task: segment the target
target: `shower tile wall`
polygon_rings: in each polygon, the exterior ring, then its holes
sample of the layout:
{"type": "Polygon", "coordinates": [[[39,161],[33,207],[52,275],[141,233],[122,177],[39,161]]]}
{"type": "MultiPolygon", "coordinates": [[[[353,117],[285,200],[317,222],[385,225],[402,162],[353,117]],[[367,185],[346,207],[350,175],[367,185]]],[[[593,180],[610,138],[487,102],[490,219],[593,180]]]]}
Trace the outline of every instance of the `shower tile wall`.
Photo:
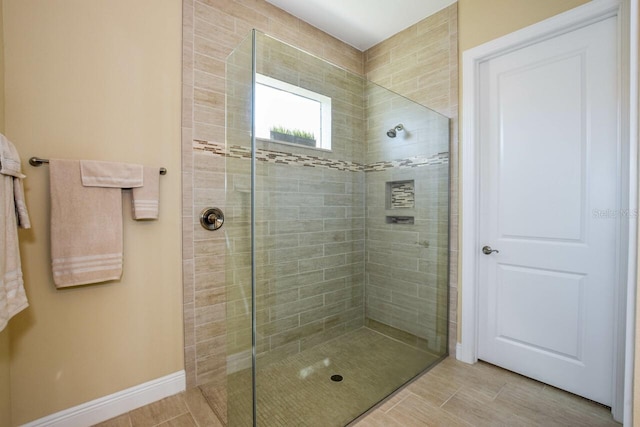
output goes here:
{"type": "MultiPolygon", "coordinates": [[[[256,246],[257,270],[257,352],[262,366],[320,343],[363,325],[364,257],[364,173],[282,164],[258,165],[256,246]]],[[[230,333],[228,353],[231,357],[250,347],[250,330],[241,326],[250,324],[250,306],[243,291],[234,295],[228,295],[227,305],[231,303],[228,329],[230,333]],[[236,322],[240,322],[240,328],[232,327],[236,322]]],[[[230,166],[234,191],[249,187],[244,173],[248,160],[242,160],[238,165],[230,166]]],[[[250,251],[248,238],[233,238],[234,251],[250,251]]],[[[250,271],[236,270],[234,280],[249,284],[250,271]]],[[[238,206],[233,206],[233,215],[246,215],[247,210],[242,200],[238,206]]],[[[250,366],[248,357],[241,361],[234,357],[240,368],[250,366]]],[[[233,227],[232,232],[243,233],[247,229],[245,221],[239,228],[233,227]]],[[[240,291],[243,286],[234,286],[240,291]]]]}
{"type": "MultiPolygon", "coordinates": [[[[225,158],[201,150],[199,140],[224,144],[225,110],[225,58],[247,35],[253,27],[360,75],[366,70],[362,53],[262,0],[183,0],[183,155],[183,252],[185,343],[185,362],[188,388],[213,381],[223,385],[226,373],[225,322],[226,295],[222,289],[226,275],[220,264],[226,247],[219,237],[200,229],[197,215],[203,207],[211,205],[226,208],[223,174],[225,158]]],[[[423,104],[431,106],[452,117],[457,114],[457,78],[451,65],[449,77],[441,69],[431,74],[428,67],[434,65],[412,52],[407,37],[399,40],[406,49],[399,49],[394,38],[375,47],[366,56],[366,68],[371,79],[387,79],[379,82],[423,104]],[[443,111],[444,97],[436,97],[433,104],[422,86],[430,82],[436,84],[445,82],[451,86],[448,97],[450,113],[443,111]]],[[[428,28],[438,28],[438,35],[444,18],[450,27],[449,64],[457,62],[455,9],[447,8],[449,15],[443,18],[444,11],[420,23],[414,33],[420,46],[432,46],[425,39],[425,32],[435,36],[428,28]]],[[[456,286],[456,258],[457,238],[452,229],[452,286],[456,286]]],[[[457,143],[453,134],[452,159],[455,166],[457,143]]],[[[457,216],[452,209],[452,227],[457,223],[457,216]]],[[[452,205],[454,209],[458,197],[452,193],[452,205]]],[[[454,310],[457,299],[454,292],[452,303],[454,310]]],[[[457,131],[457,122],[453,121],[453,131],[457,131]]],[[[452,336],[455,341],[455,326],[452,336]]]]}
{"type": "Polygon", "coordinates": [[[388,333],[394,328],[414,335],[421,339],[410,343],[438,354],[444,353],[447,343],[441,338],[446,335],[447,321],[446,305],[447,297],[448,182],[449,120],[428,110],[424,107],[370,83],[366,89],[367,144],[366,165],[378,164],[392,159],[396,160],[380,171],[368,166],[366,174],[367,191],[366,196],[366,320],[369,327],[388,333]],[[403,182],[410,183],[412,204],[407,205],[390,205],[390,188],[403,182]],[[387,137],[386,130],[401,122],[405,130],[393,138],[387,137]],[[389,215],[413,218],[411,223],[389,223],[385,220],[389,215]]]}
{"type": "Polygon", "coordinates": [[[255,28],[328,60],[358,74],[363,74],[363,56],[361,52],[262,0],[183,0],[183,116],[182,120],[183,204],[183,264],[185,343],[185,365],[187,376],[187,387],[213,382],[225,384],[227,353],[225,345],[226,324],[225,319],[226,297],[224,287],[226,276],[224,269],[225,244],[218,234],[203,231],[198,222],[198,213],[206,206],[216,206],[226,209],[224,172],[225,158],[201,150],[199,141],[225,144],[225,59],[240,42],[255,28]]]}
{"type": "MultiPolygon", "coordinates": [[[[450,257],[449,285],[450,289],[449,320],[449,353],[455,354],[457,338],[458,268],[458,70],[457,2],[448,7],[393,36],[365,52],[365,71],[367,79],[392,90],[410,99],[435,110],[450,118],[450,239],[449,243],[450,257]]],[[[383,133],[397,122],[379,130],[383,133]]]]}

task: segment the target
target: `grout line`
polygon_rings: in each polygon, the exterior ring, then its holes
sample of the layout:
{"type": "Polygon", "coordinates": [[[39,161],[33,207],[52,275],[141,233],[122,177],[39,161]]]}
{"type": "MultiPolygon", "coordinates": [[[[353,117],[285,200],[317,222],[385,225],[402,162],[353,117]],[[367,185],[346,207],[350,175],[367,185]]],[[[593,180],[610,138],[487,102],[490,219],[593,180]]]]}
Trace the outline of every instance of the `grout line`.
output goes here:
{"type": "MultiPolygon", "coordinates": [[[[421,348],[413,346],[392,336],[388,335],[385,334],[375,329],[373,329],[365,325],[363,328],[367,329],[386,338],[391,339],[391,340],[407,346],[411,348],[422,352],[426,354],[431,355],[438,357],[441,357],[430,352],[422,350],[421,348]]],[[[420,338],[418,337],[416,336],[416,338],[420,338]]]]}
{"type": "Polygon", "coordinates": [[[195,387],[197,388],[204,399],[205,403],[207,404],[218,421],[222,424],[223,424],[221,415],[214,409],[214,405],[213,404],[205,394],[200,386],[195,387]]]}
{"type": "Polygon", "coordinates": [[[162,422],[153,426],[154,427],[159,427],[164,425],[171,421],[176,419],[186,414],[189,414],[191,417],[191,414],[187,407],[187,412],[182,413],[166,420],[165,420],[162,422]]]}
{"type": "Polygon", "coordinates": [[[498,397],[503,391],[507,385],[509,383],[505,382],[498,392],[496,394],[492,399],[492,402],[495,402],[498,397]]]}
{"type": "MultiPolygon", "coordinates": [[[[389,410],[384,411],[385,415],[386,414],[397,406],[402,402],[406,400],[408,396],[405,396],[388,409],[389,410]]],[[[408,395],[413,394],[413,393],[405,389],[408,393],[407,393],[408,395]]]]}
{"type": "Polygon", "coordinates": [[[442,408],[461,390],[464,386],[460,386],[453,394],[442,403],[439,407],[442,408]]]}
{"type": "MultiPolygon", "coordinates": [[[[205,426],[200,426],[199,422],[193,414],[188,402],[186,398],[184,400],[185,405],[187,408],[188,412],[196,425],[196,427],[203,427],[205,426]]],[[[208,402],[204,399],[206,404],[209,406],[210,406],[208,402]]]]}
{"type": "Polygon", "coordinates": [[[475,425],[468,421],[460,417],[456,414],[449,411],[445,408],[444,409],[444,405],[460,391],[464,386],[462,386],[448,399],[446,400],[440,408],[447,414],[462,422],[464,424],[475,427],[475,425]]]}

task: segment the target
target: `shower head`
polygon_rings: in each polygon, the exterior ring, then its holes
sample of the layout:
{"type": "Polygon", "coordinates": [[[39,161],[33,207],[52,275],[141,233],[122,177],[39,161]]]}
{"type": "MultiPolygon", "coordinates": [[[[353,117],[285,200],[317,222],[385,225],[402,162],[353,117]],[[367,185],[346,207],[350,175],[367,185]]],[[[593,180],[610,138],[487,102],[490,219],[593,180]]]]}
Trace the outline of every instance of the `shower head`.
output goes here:
{"type": "Polygon", "coordinates": [[[397,132],[400,132],[404,130],[404,128],[402,124],[398,124],[393,128],[388,130],[387,132],[387,136],[391,138],[395,138],[397,136],[397,132]]]}

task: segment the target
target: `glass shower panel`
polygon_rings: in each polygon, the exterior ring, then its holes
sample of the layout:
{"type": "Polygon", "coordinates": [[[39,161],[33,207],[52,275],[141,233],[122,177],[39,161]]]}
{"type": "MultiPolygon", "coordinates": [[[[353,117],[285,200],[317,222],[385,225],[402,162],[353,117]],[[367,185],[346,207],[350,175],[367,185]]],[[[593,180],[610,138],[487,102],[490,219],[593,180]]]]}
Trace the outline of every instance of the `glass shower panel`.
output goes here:
{"type": "Polygon", "coordinates": [[[253,327],[251,211],[252,207],[251,193],[252,189],[251,168],[252,138],[253,54],[253,37],[249,35],[228,57],[226,63],[226,142],[224,150],[225,162],[225,194],[226,198],[225,223],[221,229],[224,233],[226,241],[225,266],[227,382],[227,410],[228,426],[250,426],[253,422],[253,380],[252,375],[253,357],[253,327]]]}
{"type": "Polygon", "coordinates": [[[366,326],[436,356],[447,353],[448,303],[449,155],[449,119],[427,108],[368,81],[366,88],[367,148],[365,164],[367,189],[366,316],[366,326]]]}
{"type": "Polygon", "coordinates": [[[253,46],[248,39],[227,59],[227,219],[226,223],[228,410],[229,425],[248,426],[316,425],[339,426],[347,424],[447,354],[448,196],[448,119],[432,111],[358,76],[256,31],[253,46]],[[318,117],[302,117],[285,103],[289,95],[319,100],[318,117]],[[254,101],[287,111],[276,123],[268,123],[253,110],[254,101]],[[261,94],[251,85],[259,82],[285,92],[275,100],[253,99],[261,94]],[[278,134],[255,138],[252,132],[257,122],[278,134]],[[395,138],[386,134],[393,129],[395,138]]]}
{"type": "MultiPolygon", "coordinates": [[[[330,150],[310,144],[263,139],[256,140],[256,251],[263,262],[257,266],[256,299],[257,316],[256,381],[258,425],[304,425],[312,421],[331,426],[331,418],[326,424],[321,414],[328,415],[336,383],[330,380],[331,375],[340,373],[339,359],[326,350],[337,339],[364,326],[364,173],[360,162],[364,153],[363,79],[258,32],[256,48],[256,71],[260,76],[286,83],[292,93],[301,91],[310,97],[326,99],[331,108],[329,117],[321,117],[322,135],[330,135],[330,150]]],[[[312,133],[312,129],[293,127],[305,122],[290,111],[288,123],[272,123],[295,133],[312,133]]],[[[343,413],[337,424],[348,422],[354,415],[343,413]]],[[[270,108],[287,108],[279,103],[270,108]]]]}

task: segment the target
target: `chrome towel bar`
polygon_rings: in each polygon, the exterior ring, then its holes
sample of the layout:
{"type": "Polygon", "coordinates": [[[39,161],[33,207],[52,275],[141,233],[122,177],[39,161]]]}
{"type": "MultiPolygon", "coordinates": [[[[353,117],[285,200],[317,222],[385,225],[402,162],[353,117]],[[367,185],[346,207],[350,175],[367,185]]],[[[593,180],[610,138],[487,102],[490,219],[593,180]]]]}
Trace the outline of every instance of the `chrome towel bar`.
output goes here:
{"type": "MultiPolygon", "coordinates": [[[[38,167],[45,163],[48,164],[50,160],[36,157],[31,157],[29,160],[29,164],[35,167],[38,167]]],[[[167,173],[167,169],[163,167],[162,166],[159,170],[160,175],[166,175],[167,173]]]]}

